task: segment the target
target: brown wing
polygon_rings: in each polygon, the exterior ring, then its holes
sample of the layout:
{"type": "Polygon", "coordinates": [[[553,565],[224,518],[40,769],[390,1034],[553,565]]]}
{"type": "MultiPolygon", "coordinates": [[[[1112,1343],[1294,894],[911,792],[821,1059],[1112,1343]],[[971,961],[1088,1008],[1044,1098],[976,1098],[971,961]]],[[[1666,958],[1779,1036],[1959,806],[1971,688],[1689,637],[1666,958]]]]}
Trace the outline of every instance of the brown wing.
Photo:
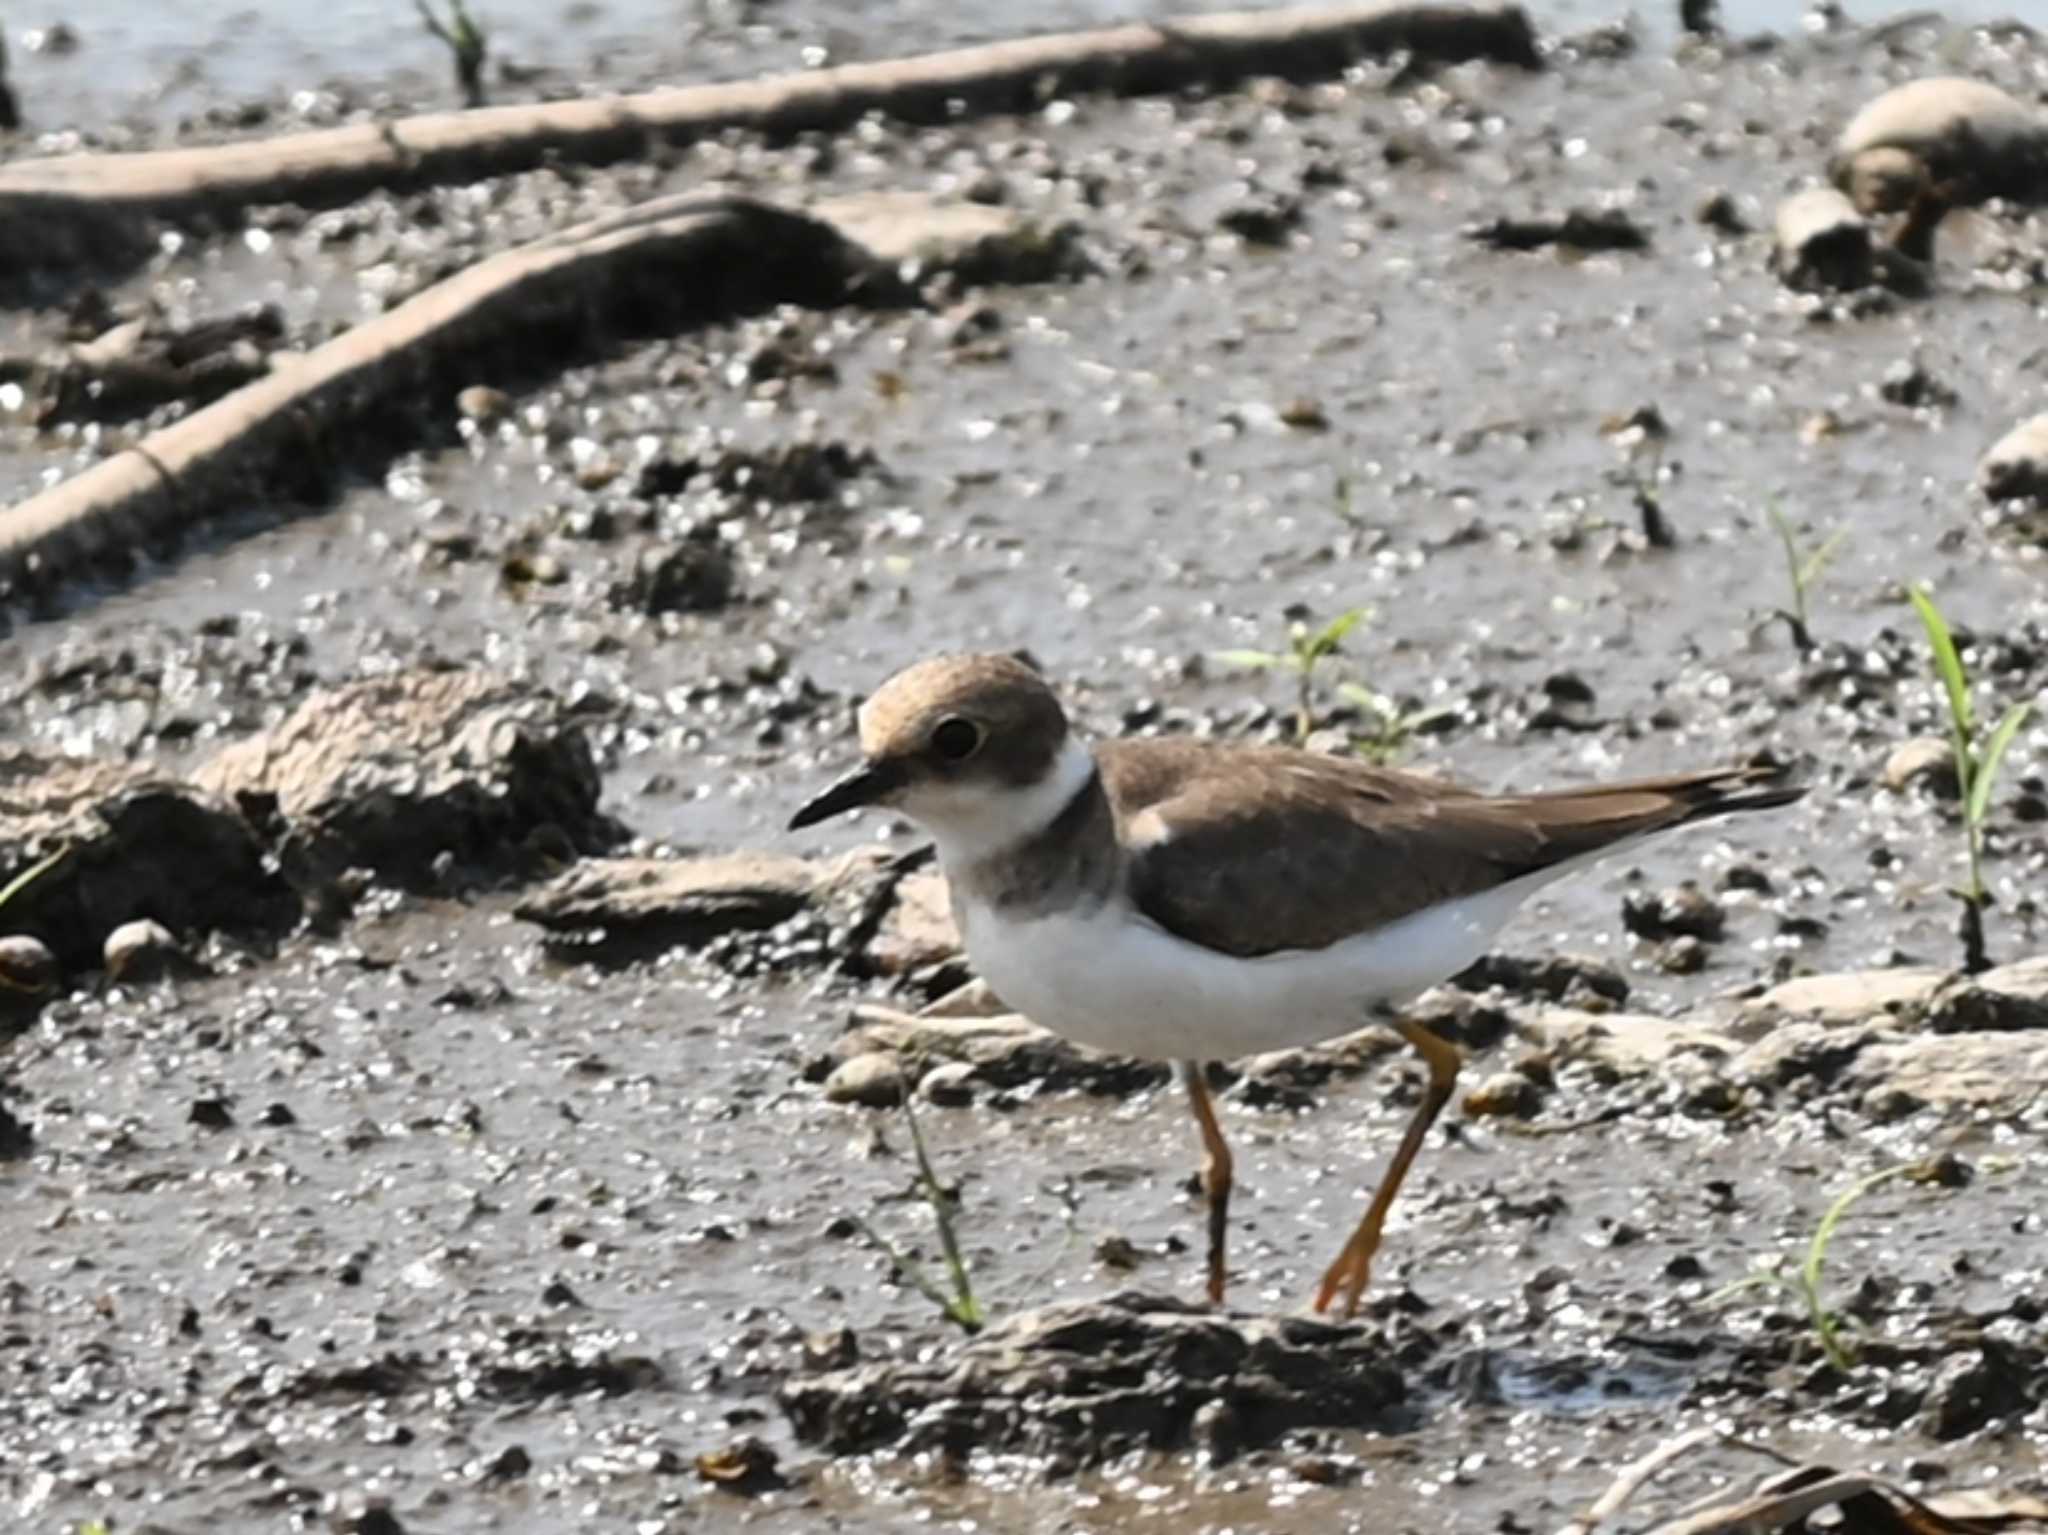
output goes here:
{"type": "Polygon", "coordinates": [[[1803,794],[1776,767],[1734,768],[1537,795],[1492,797],[1348,759],[1276,748],[1220,747],[1211,743],[1142,740],[1108,743],[1097,754],[1131,854],[1130,885],[1138,910],[1165,929],[1206,946],[1242,956],[1317,947],[1382,926],[1430,905],[1484,890],[1638,836],[1725,813],[1783,804],[1803,794]]]}

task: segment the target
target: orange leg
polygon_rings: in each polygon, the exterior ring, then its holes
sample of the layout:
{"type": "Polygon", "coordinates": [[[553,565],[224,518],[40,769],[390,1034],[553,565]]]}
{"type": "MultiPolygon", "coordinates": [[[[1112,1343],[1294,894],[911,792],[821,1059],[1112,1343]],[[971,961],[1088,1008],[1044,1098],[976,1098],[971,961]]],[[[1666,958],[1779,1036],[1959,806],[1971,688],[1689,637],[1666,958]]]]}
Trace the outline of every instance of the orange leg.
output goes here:
{"type": "Polygon", "coordinates": [[[1234,1176],[1233,1158],[1222,1132],[1200,1062],[1182,1061],[1179,1070],[1200,1130],[1204,1152],[1201,1178],[1208,1214],[1207,1290],[1211,1304],[1222,1304],[1226,1283],[1226,1240],[1228,1211],[1234,1176]]]}
{"type": "Polygon", "coordinates": [[[1342,1292],[1339,1314],[1347,1319],[1354,1315],[1366,1286],[1388,1212],[1428,1132],[1454,1091],[1462,1059],[1459,1049],[1416,1023],[1394,1017],[1388,1021],[1425,1059],[1430,1077],[1423,1099],[1409,1123],[1387,1171],[1356,1230],[1322,1278],[1314,1304],[1316,1312],[1325,1312],[1342,1292]]]}

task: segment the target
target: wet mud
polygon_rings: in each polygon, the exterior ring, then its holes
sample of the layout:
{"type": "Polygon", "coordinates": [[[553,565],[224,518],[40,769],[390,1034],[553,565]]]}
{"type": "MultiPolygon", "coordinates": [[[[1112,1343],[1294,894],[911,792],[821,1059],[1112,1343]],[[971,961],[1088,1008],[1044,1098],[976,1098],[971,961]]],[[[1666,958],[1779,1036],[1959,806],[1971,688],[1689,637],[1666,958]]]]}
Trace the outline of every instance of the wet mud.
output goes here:
{"type": "MultiPolygon", "coordinates": [[[[1341,81],[1144,101],[1051,100],[1032,116],[766,145],[734,137],[606,171],[548,170],[169,239],[141,270],[15,311],[10,351],[38,357],[136,320],[139,346],[202,333],[236,366],[320,343],[464,265],[572,223],[709,183],[795,205],[883,189],[1017,208],[1079,258],[1030,273],[904,271],[904,303],[773,309],[645,340],[597,334],[565,369],[476,368],[316,475],[14,611],[0,649],[0,875],[74,840],[79,850],[0,909],[0,979],[0,1186],[11,1249],[0,1308],[0,1503],[18,1529],[691,1530],[1484,1531],[1557,1528],[1672,1433],[1709,1423],[1932,1493],[1988,1484],[2038,1493],[2048,1385],[2041,1016],[2044,724],[2020,731],[1991,808],[1989,974],[1958,981],[1959,806],[1921,741],[1947,728],[1905,584],[1931,583],[1993,712],[2048,682],[2039,529],[1978,486],[1983,453],[2042,405],[2038,337],[2048,225],[2022,205],[1958,207],[1939,223],[1926,290],[1790,288],[1776,268],[1773,209],[1825,171],[1836,133],[1867,99],[1919,74],[1972,73],[2034,103],[2048,88],[2041,42],[1931,25],[1712,46],[1551,38],[1544,72],[1361,66],[1341,81]],[[872,823],[799,844],[781,822],[851,756],[850,705],[906,657],[950,646],[1027,650],[1096,730],[1283,737],[1295,726],[1292,682],[1217,659],[1369,605],[1313,697],[1323,738],[1501,789],[1776,755],[1814,785],[1782,816],[1661,843],[1557,887],[1504,934],[1501,955],[1421,1005],[1468,1052],[1467,1089],[1408,1184],[1359,1323],[1327,1333],[1299,1316],[1422,1090],[1421,1067],[1378,1035],[1236,1065],[1219,1100],[1240,1164],[1231,1307],[1202,1312],[1195,1132],[1163,1072],[1075,1052],[955,996],[968,978],[912,836],[872,823]],[[971,1343],[909,1281],[943,1266],[900,1098],[910,1092],[991,1327],[971,1343]],[[1721,1291],[1771,1263],[1792,1274],[1837,1195],[1891,1167],[1842,1221],[1823,1278],[1855,1358],[1832,1363],[1793,1290],[1721,1291]],[[1808,549],[1847,530],[1808,594],[1801,647],[1772,504],[1808,549]]],[[[178,417],[212,384],[151,369],[172,397],[21,393],[0,423],[0,476],[11,501],[178,417]]],[[[1724,1446],[1682,1461],[1621,1529],[1757,1473],[1724,1446]]]]}

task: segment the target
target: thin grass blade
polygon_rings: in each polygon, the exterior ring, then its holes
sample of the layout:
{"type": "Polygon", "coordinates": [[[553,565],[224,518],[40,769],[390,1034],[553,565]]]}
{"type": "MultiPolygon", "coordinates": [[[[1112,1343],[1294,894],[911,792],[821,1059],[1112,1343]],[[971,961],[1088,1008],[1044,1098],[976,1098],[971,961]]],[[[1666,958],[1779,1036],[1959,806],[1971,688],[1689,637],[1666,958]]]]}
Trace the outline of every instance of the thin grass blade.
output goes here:
{"type": "Polygon", "coordinates": [[[2003,758],[2017,733],[2031,713],[2031,704],[2023,702],[2010,706],[1982,750],[1972,774],[1966,810],[1967,821],[1973,826],[1982,824],[1989,807],[1989,801],[2003,758]]]}
{"type": "Polygon", "coordinates": [[[1802,590],[1811,586],[1824,571],[1848,537],[1849,529],[1844,527],[1837,529],[1814,550],[1799,568],[1799,584],[1802,590]]]}
{"type": "Polygon", "coordinates": [[[946,1305],[947,1314],[969,1332],[979,1331],[986,1318],[973,1292],[970,1272],[959,1244],[951,1212],[951,1203],[935,1173],[913,1104],[914,1086],[906,1081],[903,1104],[921,1180],[938,1229],[942,1250],[954,1289],[954,1300],[946,1305]]]}
{"type": "Polygon", "coordinates": [[[1916,584],[1909,588],[1909,596],[1919,616],[1933,652],[1938,675],[1947,693],[1951,716],[1951,724],[1960,752],[1958,766],[1968,773],[1967,749],[1974,732],[1974,721],[1966,676],[1948,624],[1923,585],[1916,584]]]}
{"type": "Polygon", "coordinates": [[[1256,670],[1271,669],[1293,664],[1294,657],[1253,650],[1226,650],[1211,653],[1211,659],[1221,664],[1256,670]]]}
{"type": "Polygon", "coordinates": [[[31,866],[0,889],[0,909],[4,909],[8,903],[65,860],[69,856],[70,848],[61,848],[31,866]]]}

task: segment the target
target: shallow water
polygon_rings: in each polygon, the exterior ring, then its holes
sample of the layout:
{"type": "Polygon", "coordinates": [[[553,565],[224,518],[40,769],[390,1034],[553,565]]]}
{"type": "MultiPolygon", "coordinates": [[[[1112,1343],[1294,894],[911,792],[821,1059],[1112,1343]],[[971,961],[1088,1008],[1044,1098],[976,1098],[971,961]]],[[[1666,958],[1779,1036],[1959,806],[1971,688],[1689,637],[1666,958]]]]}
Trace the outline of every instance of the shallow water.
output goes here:
{"type": "MultiPolygon", "coordinates": [[[[204,112],[343,83],[427,105],[445,104],[448,94],[446,52],[423,28],[409,0],[273,0],[181,0],[177,5],[138,5],[129,0],[71,0],[7,18],[11,71],[34,131],[101,130],[120,120],[162,128],[204,112]],[[69,53],[43,46],[52,22],[70,25],[81,45],[69,53]]],[[[493,58],[534,77],[502,87],[501,99],[517,99],[537,88],[548,93],[726,78],[927,51],[1021,34],[1116,24],[1196,11],[1243,8],[1215,0],[1161,6],[1156,0],[977,0],[946,6],[927,0],[870,0],[855,6],[800,0],[477,0],[469,9],[490,33],[493,58]]],[[[1633,13],[1649,39],[1667,40],[1676,33],[1676,0],[1627,6],[1600,0],[1536,0],[1527,7],[1544,31],[1580,28],[1633,13]]],[[[1805,23],[1794,0],[1722,0],[1729,30],[1797,33],[1805,23]]],[[[1993,0],[1953,0],[1938,9],[1954,22],[1993,20],[2025,9],[1993,0]]],[[[1877,21],[1907,8],[1860,3],[1844,7],[1857,20],[1877,21]]]]}

